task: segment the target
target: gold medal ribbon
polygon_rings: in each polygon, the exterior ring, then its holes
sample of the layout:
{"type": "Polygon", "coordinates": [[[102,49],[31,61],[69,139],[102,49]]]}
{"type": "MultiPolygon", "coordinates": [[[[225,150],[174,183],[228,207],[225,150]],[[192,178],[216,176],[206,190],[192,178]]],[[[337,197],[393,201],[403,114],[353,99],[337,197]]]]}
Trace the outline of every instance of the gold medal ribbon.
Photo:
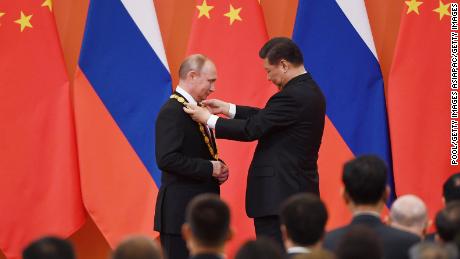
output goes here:
{"type": "MultiPolygon", "coordinates": [[[[197,123],[199,127],[199,129],[202,134],[204,141],[205,142],[212,157],[216,160],[218,160],[218,159],[217,146],[215,151],[213,147],[212,148],[211,141],[205,131],[203,124],[199,123],[197,123]]],[[[177,101],[185,106],[186,102],[186,100],[182,97],[175,94],[174,94],[169,97],[172,99],[176,99],[177,101]]]]}

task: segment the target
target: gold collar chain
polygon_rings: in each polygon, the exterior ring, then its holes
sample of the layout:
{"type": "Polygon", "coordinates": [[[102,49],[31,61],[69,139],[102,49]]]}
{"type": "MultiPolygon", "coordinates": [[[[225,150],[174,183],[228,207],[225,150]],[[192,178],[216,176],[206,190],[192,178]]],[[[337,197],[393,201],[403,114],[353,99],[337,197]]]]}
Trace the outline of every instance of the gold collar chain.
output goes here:
{"type": "MultiPolygon", "coordinates": [[[[217,147],[215,152],[212,146],[209,138],[205,132],[205,129],[202,123],[197,123],[201,132],[205,142],[212,157],[216,160],[218,160],[218,158],[217,147]]],[[[186,102],[186,100],[182,97],[175,94],[174,94],[169,97],[172,99],[176,99],[177,101],[185,106],[186,102]]]]}

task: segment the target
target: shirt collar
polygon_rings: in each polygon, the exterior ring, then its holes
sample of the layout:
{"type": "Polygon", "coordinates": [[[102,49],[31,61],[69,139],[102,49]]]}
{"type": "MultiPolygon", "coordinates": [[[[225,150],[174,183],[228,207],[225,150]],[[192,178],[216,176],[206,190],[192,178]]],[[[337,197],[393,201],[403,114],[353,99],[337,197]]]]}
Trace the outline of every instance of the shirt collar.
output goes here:
{"type": "Polygon", "coordinates": [[[187,101],[187,102],[192,104],[197,105],[197,103],[195,99],[185,90],[179,86],[176,87],[176,92],[177,92],[183,96],[187,101]]]}
{"type": "Polygon", "coordinates": [[[357,212],[353,214],[353,218],[354,217],[362,215],[369,215],[374,216],[378,218],[380,218],[380,214],[378,212],[372,211],[360,211],[362,212],[357,212]]]}
{"type": "Polygon", "coordinates": [[[311,250],[305,247],[297,246],[289,248],[287,250],[288,255],[289,254],[298,253],[302,253],[302,254],[306,253],[310,253],[311,251],[311,250]]]}

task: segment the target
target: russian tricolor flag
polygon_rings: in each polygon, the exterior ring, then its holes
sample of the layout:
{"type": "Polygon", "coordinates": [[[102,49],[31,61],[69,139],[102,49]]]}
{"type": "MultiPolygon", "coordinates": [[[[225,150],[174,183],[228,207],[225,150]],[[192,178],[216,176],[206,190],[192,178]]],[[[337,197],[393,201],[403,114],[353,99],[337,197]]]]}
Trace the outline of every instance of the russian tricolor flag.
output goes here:
{"type": "MultiPolygon", "coordinates": [[[[327,115],[329,120],[326,126],[322,153],[328,156],[320,156],[320,174],[322,186],[330,191],[332,186],[340,186],[341,168],[336,168],[332,171],[322,170],[337,157],[346,158],[348,153],[352,156],[357,156],[363,154],[376,154],[385,160],[390,170],[389,184],[393,187],[392,166],[383,80],[370,28],[364,0],[300,0],[298,8],[293,37],[301,48],[304,56],[306,69],[310,72],[325,94],[327,101],[327,115]],[[341,140],[335,140],[326,139],[335,134],[341,140]]],[[[340,191],[336,193],[321,193],[324,199],[329,200],[329,205],[335,206],[333,211],[337,212],[335,204],[339,207],[344,205],[342,199],[336,199],[340,191]]],[[[340,221],[341,214],[337,217],[336,221],[340,221]]]]}
{"type": "Polygon", "coordinates": [[[153,2],[149,0],[97,0],[90,3],[84,37],[79,62],[79,69],[76,74],[74,92],[76,121],[83,199],[88,212],[112,247],[116,245],[121,238],[131,233],[142,233],[153,236],[153,216],[157,190],[160,183],[160,173],[155,163],[154,146],[154,125],[158,111],[171,93],[171,80],[153,2]]]}

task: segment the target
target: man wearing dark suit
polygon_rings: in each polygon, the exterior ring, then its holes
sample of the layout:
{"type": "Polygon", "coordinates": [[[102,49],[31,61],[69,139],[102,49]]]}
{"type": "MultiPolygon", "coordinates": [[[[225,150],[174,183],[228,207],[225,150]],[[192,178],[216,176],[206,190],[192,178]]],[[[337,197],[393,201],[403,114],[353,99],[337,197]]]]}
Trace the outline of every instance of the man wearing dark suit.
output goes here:
{"type": "Polygon", "coordinates": [[[231,239],[232,233],[230,229],[230,211],[227,205],[216,194],[203,194],[194,198],[187,207],[186,214],[186,221],[182,227],[182,233],[191,254],[190,259],[224,259],[225,257],[224,251],[226,242],[231,239]]]}
{"type": "Polygon", "coordinates": [[[172,96],[161,109],[156,122],[156,161],[162,172],[162,179],[156,203],[154,229],[160,233],[160,239],[167,258],[176,259],[183,259],[188,258],[188,252],[184,241],[181,236],[181,227],[185,220],[185,208],[192,198],[203,193],[212,193],[219,194],[220,190],[219,185],[228,179],[228,168],[218,159],[217,150],[213,134],[207,127],[192,120],[183,110],[185,103],[195,103],[203,101],[211,93],[215,90],[214,85],[217,78],[216,69],[212,61],[201,54],[189,56],[182,64],[179,71],[180,82],[172,96]]]}
{"type": "Polygon", "coordinates": [[[336,250],[337,246],[344,234],[348,232],[352,226],[359,225],[365,225],[375,232],[382,242],[384,259],[404,259],[408,258],[408,250],[414,244],[421,240],[417,235],[402,231],[383,224],[380,218],[380,214],[384,206],[389,193],[389,189],[386,184],[387,172],[385,163],[379,158],[375,156],[367,155],[361,156],[346,163],[343,170],[342,180],[345,186],[344,199],[354,216],[350,224],[327,233],[324,242],[324,247],[332,251],[336,250]]]}
{"type": "Polygon", "coordinates": [[[210,100],[203,102],[207,109],[191,105],[186,110],[194,120],[205,123],[216,131],[216,138],[221,138],[240,141],[259,141],[249,170],[246,194],[246,211],[248,216],[254,219],[255,230],[258,237],[267,236],[272,238],[283,246],[280,229],[279,208],[282,202],[292,195],[301,192],[308,192],[319,194],[317,163],[319,149],[323,132],[325,115],[325,99],[320,89],[304,67],[302,53],[295,43],[287,38],[274,38],[267,42],[260,50],[259,55],[263,60],[268,79],[276,85],[280,91],[271,97],[263,109],[243,106],[239,106],[218,100],[210,100]],[[233,119],[220,118],[212,114],[223,114],[233,119]]]}

